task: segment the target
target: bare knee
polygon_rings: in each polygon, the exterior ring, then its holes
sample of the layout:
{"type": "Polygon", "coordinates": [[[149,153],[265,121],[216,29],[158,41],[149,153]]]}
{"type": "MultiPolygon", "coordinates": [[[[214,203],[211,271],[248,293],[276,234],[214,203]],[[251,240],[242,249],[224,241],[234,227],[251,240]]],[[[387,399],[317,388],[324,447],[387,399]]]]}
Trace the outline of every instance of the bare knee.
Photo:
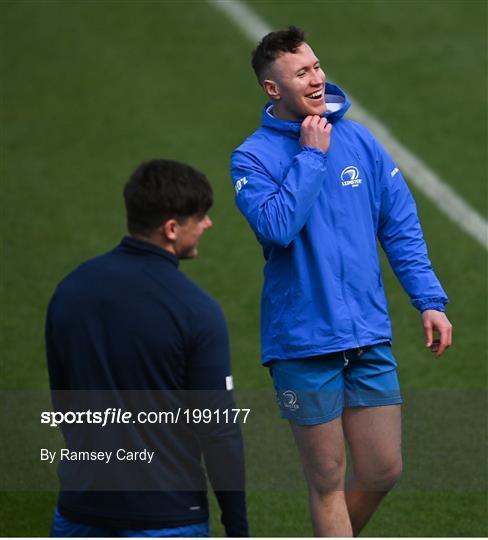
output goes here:
{"type": "Polygon", "coordinates": [[[401,458],[386,464],[384,468],[380,470],[378,475],[377,482],[387,491],[393,488],[400,478],[402,474],[403,470],[403,466],[401,458]]]}
{"type": "Polygon", "coordinates": [[[326,494],[344,489],[344,483],[346,460],[342,421],[341,416],[327,423],[310,426],[302,426],[291,423],[292,430],[301,456],[305,476],[310,490],[312,494],[326,494]]]}
{"type": "Polygon", "coordinates": [[[366,491],[387,491],[391,490],[401,477],[403,468],[402,463],[402,458],[397,458],[399,459],[388,460],[377,466],[364,471],[355,471],[355,486],[359,489],[366,491]]]}
{"type": "Polygon", "coordinates": [[[307,467],[305,473],[310,490],[317,495],[321,495],[344,489],[344,482],[346,463],[345,456],[338,456],[340,457],[323,459],[320,464],[316,463],[312,466],[307,467]]]}

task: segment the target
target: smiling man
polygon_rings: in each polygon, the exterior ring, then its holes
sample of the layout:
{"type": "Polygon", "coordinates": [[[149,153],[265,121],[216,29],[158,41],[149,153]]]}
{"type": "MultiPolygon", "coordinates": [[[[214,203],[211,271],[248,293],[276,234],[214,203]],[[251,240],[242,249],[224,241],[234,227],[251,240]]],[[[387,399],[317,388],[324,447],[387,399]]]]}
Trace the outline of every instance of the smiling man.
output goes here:
{"type": "Polygon", "coordinates": [[[264,107],[261,126],[232,155],[232,172],[237,206],[248,221],[264,251],[265,265],[261,320],[262,360],[271,373],[283,417],[289,420],[300,453],[308,486],[313,526],[316,536],[357,536],[402,472],[400,396],[396,361],[391,352],[391,330],[376,244],[378,238],[392,267],[414,305],[421,312],[427,347],[439,357],[452,342],[452,328],[443,311],[448,299],[431,267],[418,218],[415,203],[398,167],[366,128],[343,117],[351,105],[343,90],[328,82],[318,59],[299,28],[293,27],[266,35],[253,53],[252,63],[257,79],[270,100],[264,107]],[[353,477],[345,486],[346,441],[351,449],[353,477]]]}

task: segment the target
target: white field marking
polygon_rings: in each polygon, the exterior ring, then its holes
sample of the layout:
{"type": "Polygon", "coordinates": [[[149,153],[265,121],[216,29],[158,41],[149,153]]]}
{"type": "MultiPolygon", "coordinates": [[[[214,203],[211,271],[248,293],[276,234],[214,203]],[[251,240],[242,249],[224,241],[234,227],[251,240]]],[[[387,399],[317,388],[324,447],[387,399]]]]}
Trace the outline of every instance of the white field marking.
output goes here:
{"type": "MultiPolygon", "coordinates": [[[[418,190],[431,200],[447,217],[472,237],[480,242],[483,247],[488,250],[488,222],[474,209],[461,198],[456,192],[422,161],[398,141],[386,126],[360,105],[356,99],[349,95],[353,105],[349,114],[351,118],[367,126],[383,144],[395,161],[418,190]]],[[[252,43],[257,44],[264,35],[272,31],[271,27],[247,5],[240,0],[207,0],[211,5],[220,10],[231,20],[252,43]]]]}
{"type": "Polygon", "coordinates": [[[257,45],[263,36],[272,31],[268,24],[247,5],[239,0],[235,1],[227,0],[208,0],[208,2],[216,8],[221,10],[241,31],[250,41],[257,45]]]}

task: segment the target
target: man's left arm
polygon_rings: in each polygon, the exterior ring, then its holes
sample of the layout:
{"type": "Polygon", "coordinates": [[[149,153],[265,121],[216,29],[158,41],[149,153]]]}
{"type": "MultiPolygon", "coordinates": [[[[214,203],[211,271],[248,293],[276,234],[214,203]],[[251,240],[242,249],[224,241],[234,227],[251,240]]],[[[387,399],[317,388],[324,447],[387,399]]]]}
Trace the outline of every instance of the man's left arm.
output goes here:
{"type": "Polygon", "coordinates": [[[195,334],[187,372],[187,388],[189,392],[189,400],[193,409],[211,411],[212,417],[210,422],[198,423],[194,425],[203,454],[207,473],[221,510],[221,521],[225,528],[227,537],[242,537],[249,536],[245,491],[245,467],[244,448],[239,421],[241,417],[235,404],[231,371],[228,332],[224,316],[219,306],[211,300],[199,314],[194,323],[195,334]]]}
{"type": "Polygon", "coordinates": [[[433,270],[419,220],[415,201],[399,169],[379,143],[375,140],[376,172],[381,186],[380,209],[378,228],[378,237],[392,267],[403,287],[410,297],[412,303],[422,314],[426,345],[439,358],[452,343],[452,326],[444,312],[448,298],[433,270]],[[435,333],[439,333],[439,339],[434,339],[435,333]]]}

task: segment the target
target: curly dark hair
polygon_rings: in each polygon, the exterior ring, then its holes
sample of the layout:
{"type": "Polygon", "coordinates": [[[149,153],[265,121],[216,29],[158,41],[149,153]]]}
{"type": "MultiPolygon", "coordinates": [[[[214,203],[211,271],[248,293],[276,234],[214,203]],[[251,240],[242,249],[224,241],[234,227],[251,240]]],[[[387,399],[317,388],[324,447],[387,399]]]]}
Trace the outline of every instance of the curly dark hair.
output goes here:
{"type": "Polygon", "coordinates": [[[288,52],[294,53],[299,46],[305,42],[305,34],[303,30],[295,26],[289,26],[288,29],[272,32],[263,37],[261,41],[252,53],[251,63],[259,83],[262,83],[266,69],[272,63],[283,53],[288,52]]]}
{"type": "Polygon", "coordinates": [[[175,161],[162,159],[155,159],[141,163],[132,174],[124,188],[124,195],[127,217],[128,230],[131,234],[148,235],[168,219],[174,218],[180,220],[196,215],[203,217],[211,206],[213,202],[213,191],[205,175],[201,172],[186,164],[175,161]]]}

